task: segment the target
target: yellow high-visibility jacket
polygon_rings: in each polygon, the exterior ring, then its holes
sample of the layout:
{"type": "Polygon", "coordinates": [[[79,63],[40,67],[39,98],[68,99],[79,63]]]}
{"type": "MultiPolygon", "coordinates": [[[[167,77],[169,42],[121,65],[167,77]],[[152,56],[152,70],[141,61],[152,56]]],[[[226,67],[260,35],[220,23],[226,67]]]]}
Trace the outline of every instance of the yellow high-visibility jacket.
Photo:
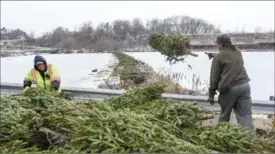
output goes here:
{"type": "MultiPolygon", "coordinates": [[[[52,84],[53,81],[57,81],[61,82],[61,80],[59,72],[57,68],[51,64],[49,64],[48,67],[47,72],[45,72],[45,76],[49,76],[49,78],[47,78],[45,77],[45,82],[39,72],[35,69],[34,68],[29,71],[26,76],[24,80],[30,82],[34,83],[36,84],[36,88],[42,89],[50,91],[54,91],[54,87],[53,89],[52,84]]],[[[59,94],[61,93],[61,89],[59,88],[57,91],[58,95],[59,94]]],[[[24,90],[24,92],[28,89],[31,87],[25,87],[24,90]]]]}

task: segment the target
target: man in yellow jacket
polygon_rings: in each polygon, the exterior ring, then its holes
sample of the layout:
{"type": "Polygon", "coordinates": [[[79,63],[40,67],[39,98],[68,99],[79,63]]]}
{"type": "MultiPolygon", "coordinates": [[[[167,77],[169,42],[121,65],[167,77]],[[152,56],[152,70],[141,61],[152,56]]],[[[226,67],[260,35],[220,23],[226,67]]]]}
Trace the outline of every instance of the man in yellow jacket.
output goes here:
{"type": "Polygon", "coordinates": [[[36,88],[41,89],[43,89],[49,91],[56,91],[58,95],[59,93],[60,95],[61,91],[60,86],[61,80],[58,69],[54,66],[51,64],[47,64],[46,60],[44,57],[37,55],[34,59],[34,68],[31,69],[26,76],[24,80],[24,92],[31,87],[32,83],[34,83],[36,84],[36,88]]]}

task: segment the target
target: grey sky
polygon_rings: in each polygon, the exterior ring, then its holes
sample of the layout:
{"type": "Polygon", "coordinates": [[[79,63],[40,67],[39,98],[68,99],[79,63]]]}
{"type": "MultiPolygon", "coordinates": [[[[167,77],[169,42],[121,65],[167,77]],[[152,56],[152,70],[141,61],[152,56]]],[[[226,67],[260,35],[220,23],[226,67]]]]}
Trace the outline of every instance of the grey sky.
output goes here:
{"type": "Polygon", "coordinates": [[[116,19],[131,19],[135,17],[139,17],[143,20],[153,18],[155,17],[162,18],[175,15],[187,15],[204,19],[218,26],[223,30],[235,31],[236,29],[241,30],[244,26],[247,31],[254,31],[255,28],[259,26],[266,30],[274,29],[274,1],[226,1],[228,2],[211,1],[196,2],[188,1],[119,1],[41,1],[16,2],[12,1],[1,1],[1,27],[4,26],[8,28],[19,28],[28,32],[34,32],[37,36],[47,31],[50,31],[59,26],[66,27],[70,29],[74,29],[84,22],[90,20],[95,25],[99,24],[102,21],[112,21],[116,19]]]}

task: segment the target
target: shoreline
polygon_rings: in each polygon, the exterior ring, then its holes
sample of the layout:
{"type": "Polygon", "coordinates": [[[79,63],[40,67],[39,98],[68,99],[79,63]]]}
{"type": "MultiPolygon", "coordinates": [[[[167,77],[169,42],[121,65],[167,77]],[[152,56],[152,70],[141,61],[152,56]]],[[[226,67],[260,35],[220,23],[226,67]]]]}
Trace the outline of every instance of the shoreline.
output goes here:
{"type": "MultiPolygon", "coordinates": [[[[1,40],[1,57],[6,57],[11,55],[15,56],[22,55],[39,54],[43,53],[50,54],[59,54],[64,53],[62,54],[83,53],[112,53],[115,51],[110,48],[106,48],[106,50],[100,50],[80,48],[74,49],[57,48],[49,47],[33,46],[25,44],[25,45],[19,42],[23,40],[20,40],[13,40],[1,40]]],[[[226,33],[232,38],[232,43],[244,52],[274,52],[275,46],[275,41],[274,32],[268,33],[226,33]]],[[[182,34],[190,37],[191,41],[191,50],[194,50],[194,52],[205,52],[205,50],[216,50],[217,48],[215,44],[214,45],[215,39],[217,34],[206,34],[194,35],[182,34]]],[[[120,48],[116,51],[133,52],[158,52],[154,50],[148,45],[145,44],[140,46],[136,45],[131,48],[120,48]]],[[[147,39],[149,35],[139,35],[136,39],[147,39]]]]}
{"type": "MultiPolygon", "coordinates": [[[[10,51],[1,49],[0,58],[13,57],[26,56],[39,54],[43,55],[41,54],[84,54],[103,53],[116,53],[114,52],[105,51],[103,52],[84,52],[81,50],[76,50],[61,52],[60,51],[56,49],[44,51],[27,51],[21,50],[23,51],[16,50],[10,51]]],[[[250,53],[257,52],[275,52],[275,46],[274,48],[270,48],[262,49],[264,48],[258,49],[244,49],[240,48],[241,51],[244,52],[250,53]]],[[[217,50],[216,48],[212,48],[213,45],[209,45],[211,48],[203,48],[199,47],[195,49],[193,49],[193,52],[217,52],[217,50]]],[[[153,51],[149,49],[150,50],[143,48],[145,49],[124,49],[121,51],[126,52],[155,52],[157,53],[159,51],[153,51]]]]}
{"type": "Polygon", "coordinates": [[[179,84],[178,79],[177,81],[178,75],[172,74],[168,74],[161,72],[157,72],[150,66],[146,63],[142,61],[138,60],[131,56],[127,54],[122,52],[117,52],[119,53],[113,53],[117,60],[118,61],[113,71],[110,76],[105,82],[104,84],[100,84],[97,88],[106,89],[112,89],[112,85],[109,85],[109,81],[110,77],[120,77],[120,82],[114,89],[130,90],[131,89],[139,86],[148,84],[157,83],[162,84],[165,88],[165,92],[168,93],[188,95],[208,95],[204,91],[198,88],[193,88],[196,90],[191,90],[186,88],[179,84]]]}

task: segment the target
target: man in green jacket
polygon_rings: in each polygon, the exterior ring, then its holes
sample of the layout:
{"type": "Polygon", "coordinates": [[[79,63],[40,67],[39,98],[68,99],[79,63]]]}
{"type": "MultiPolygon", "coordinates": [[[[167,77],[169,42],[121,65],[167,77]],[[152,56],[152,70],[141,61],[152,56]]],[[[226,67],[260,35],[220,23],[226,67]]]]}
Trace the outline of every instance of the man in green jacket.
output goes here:
{"type": "Polygon", "coordinates": [[[229,122],[232,110],[234,110],[238,123],[249,128],[253,129],[252,115],[252,111],[251,106],[252,106],[251,93],[250,85],[249,84],[250,78],[249,78],[245,68],[243,58],[240,50],[235,47],[231,42],[231,38],[227,35],[223,35],[217,36],[216,43],[218,45],[219,53],[208,56],[210,60],[210,56],[214,58],[213,59],[211,69],[210,79],[209,96],[208,101],[212,104],[214,104],[214,98],[217,89],[219,92],[218,101],[221,107],[221,111],[219,119],[219,124],[222,122],[229,122]]]}

